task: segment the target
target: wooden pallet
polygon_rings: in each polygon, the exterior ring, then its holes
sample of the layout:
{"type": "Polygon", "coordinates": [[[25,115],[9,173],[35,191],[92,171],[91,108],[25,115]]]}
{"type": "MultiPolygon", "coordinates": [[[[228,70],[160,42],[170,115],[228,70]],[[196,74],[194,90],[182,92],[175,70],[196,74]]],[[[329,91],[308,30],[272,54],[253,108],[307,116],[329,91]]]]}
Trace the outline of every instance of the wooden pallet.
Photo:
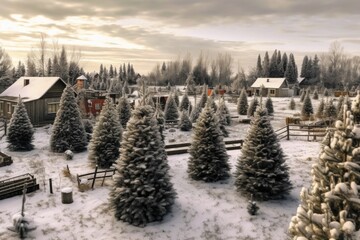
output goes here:
{"type": "Polygon", "coordinates": [[[26,194],[27,193],[33,192],[39,189],[39,184],[36,183],[36,179],[33,175],[29,174],[25,174],[10,178],[0,181],[0,200],[23,194],[23,190],[25,183],[27,186],[26,194]]]}

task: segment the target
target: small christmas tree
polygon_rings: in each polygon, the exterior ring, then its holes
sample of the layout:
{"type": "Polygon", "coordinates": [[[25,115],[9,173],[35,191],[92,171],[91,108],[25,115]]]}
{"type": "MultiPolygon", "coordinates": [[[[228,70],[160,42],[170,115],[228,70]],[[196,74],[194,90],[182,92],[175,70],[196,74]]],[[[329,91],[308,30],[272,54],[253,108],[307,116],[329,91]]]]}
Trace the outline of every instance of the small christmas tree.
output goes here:
{"type": "Polygon", "coordinates": [[[296,104],[293,97],[292,97],[289,104],[289,109],[291,110],[295,110],[296,106],[296,104]]]}
{"type": "Polygon", "coordinates": [[[256,203],[255,200],[254,202],[251,195],[251,200],[249,200],[247,208],[249,214],[252,215],[256,215],[259,209],[259,208],[256,203]]]}
{"type": "Polygon", "coordinates": [[[114,210],[116,219],[126,222],[136,226],[146,226],[149,222],[161,221],[166,214],[170,212],[176,195],[170,180],[169,169],[164,144],[161,138],[157,121],[154,117],[153,109],[147,105],[143,106],[139,105],[134,111],[127,125],[127,129],[124,133],[121,145],[122,146],[120,156],[115,165],[116,171],[113,177],[114,181],[114,185],[110,193],[110,206],[114,210]]]}
{"type": "Polygon", "coordinates": [[[121,124],[123,129],[127,128],[126,127],[126,125],[131,116],[131,113],[132,109],[130,104],[127,98],[124,93],[122,97],[119,100],[117,107],[117,111],[119,115],[119,120],[121,124]]]}
{"type": "Polygon", "coordinates": [[[114,162],[118,159],[119,155],[119,151],[122,132],[122,128],[120,123],[118,119],[117,113],[115,107],[111,101],[111,99],[106,99],[102,109],[89,145],[89,160],[93,166],[97,165],[101,168],[107,168],[111,167],[114,162]]]}
{"type": "Polygon", "coordinates": [[[177,121],[179,117],[179,113],[178,112],[176,103],[174,99],[174,96],[171,94],[167,99],[165,106],[164,112],[164,116],[166,121],[177,121]]]}
{"type": "Polygon", "coordinates": [[[202,96],[201,94],[200,100],[198,104],[201,108],[201,109],[204,108],[207,102],[208,97],[207,92],[207,86],[204,84],[202,91],[202,96]]]}
{"type": "Polygon", "coordinates": [[[23,102],[19,95],[19,99],[11,118],[10,123],[8,127],[7,139],[8,145],[9,150],[14,151],[31,151],[34,147],[32,143],[33,139],[34,130],[30,120],[28,116],[27,111],[23,102]]]}
{"type": "Polygon", "coordinates": [[[254,114],[258,106],[259,106],[259,102],[257,97],[255,95],[254,97],[251,101],[249,107],[248,106],[247,116],[251,117],[255,115],[254,114]]]}
{"type": "Polygon", "coordinates": [[[182,99],[179,106],[179,111],[182,112],[184,110],[191,112],[191,107],[192,109],[191,105],[190,100],[189,100],[187,91],[186,91],[182,98],[182,99]]]}
{"type": "Polygon", "coordinates": [[[276,135],[270,123],[266,110],[261,107],[259,107],[252,122],[241,151],[242,153],[237,162],[235,176],[235,185],[238,191],[249,197],[252,195],[255,199],[262,200],[277,199],[285,197],[290,191],[292,187],[289,177],[288,167],[285,162],[285,158],[276,135]]]}
{"type": "Polygon", "coordinates": [[[313,98],[314,100],[318,100],[319,97],[317,89],[315,89],[313,93],[312,99],[313,98]]]}
{"type": "Polygon", "coordinates": [[[211,102],[208,102],[206,106],[201,113],[193,130],[192,142],[189,151],[190,157],[188,163],[188,172],[190,177],[195,180],[201,180],[207,182],[213,182],[226,179],[230,176],[229,172],[230,168],[228,161],[228,155],[227,155],[224,141],[218,125],[218,120],[211,106],[211,102]]]}
{"type": "Polygon", "coordinates": [[[308,92],[305,96],[304,102],[302,107],[301,114],[305,119],[309,119],[310,117],[313,113],[313,108],[311,100],[309,96],[309,94],[308,92]]]}
{"type": "Polygon", "coordinates": [[[268,96],[265,103],[265,106],[269,115],[272,116],[274,114],[274,110],[272,100],[270,96],[268,96]]]}
{"type": "Polygon", "coordinates": [[[325,97],[329,97],[330,95],[329,91],[326,87],[323,92],[323,96],[325,97]]]}
{"type": "Polygon", "coordinates": [[[320,102],[317,109],[316,116],[318,118],[322,118],[324,117],[324,113],[325,105],[324,99],[323,97],[320,101],[320,102]]]}
{"type": "Polygon", "coordinates": [[[222,109],[221,108],[220,110],[220,106],[216,112],[216,115],[218,119],[219,127],[223,135],[223,137],[228,137],[229,135],[229,133],[226,128],[227,124],[226,114],[224,114],[224,107],[224,102],[223,100],[219,103],[223,106],[221,106],[222,109]]]}
{"type": "Polygon", "coordinates": [[[183,131],[190,131],[192,128],[192,122],[191,122],[187,111],[185,110],[184,109],[181,113],[179,125],[180,130],[183,131]]]}
{"type": "Polygon", "coordinates": [[[330,101],[329,99],[325,105],[324,112],[324,117],[335,120],[337,116],[336,106],[333,104],[333,100],[331,98],[330,101]]]}
{"type": "Polygon", "coordinates": [[[60,102],[59,109],[56,116],[52,130],[52,134],[50,140],[50,147],[53,152],[63,153],[67,150],[70,150],[74,152],[80,152],[86,150],[87,142],[87,136],[81,119],[81,115],[79,107],[76,101],[74,92],[70,86],[67,86],[64,90],[60,102]]]}
{"type": "Polygon", "coordinates": [[[230,126],[231,124],[231,118],[229,110],[226,105],[225,102],[224,98],[221,98],[219,104],[217,111],[218,116],[219,115],[221,114],[224,119],[224,120],[223,124],[227,126],[230,126]]]}
{"type": "Polygon", "coordinates": [[[239,99],[238,97],[237,107],[237,111],[239,115],[247,115],[248,107],[247,95],[245,89],[242,89],[240,95],[239,99]]]}

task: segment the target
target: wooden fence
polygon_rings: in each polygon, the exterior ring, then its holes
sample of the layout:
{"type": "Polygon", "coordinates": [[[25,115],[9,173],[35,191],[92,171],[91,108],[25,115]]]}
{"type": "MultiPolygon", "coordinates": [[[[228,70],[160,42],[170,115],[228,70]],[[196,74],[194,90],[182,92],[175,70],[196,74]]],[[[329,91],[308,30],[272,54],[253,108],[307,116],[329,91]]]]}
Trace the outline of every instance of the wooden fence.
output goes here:
{"type": "MultiPolygon", "coordinates": [[[[185,143],[167,144],[165,147],[165,149],[167,153],[167,155],[173,155],[187,153],[191,143],[187,142],[185,143]]],[[[237,140],[227,140],[225,141],[225,145],[227,150],[232,150],[241,149],[241,148],[243,144],[243,140],[241,139],[237,140]]]]}
{"type": "Polygon", "coordinates": [[[3,180],[0,181],[0,200],[3,199],[12,197],[18,195],[22,195],[23,193],[25,183],[26,185],[26,191],[27,193],[35,191],[39,189],[39,184],[36,183],[36,179],[33,175],[29,174],[24,174],[22,175],[21,175],[3,180]]]}
{"type": "Polygon", "coordinates": [[[308,142],[309,141],[315,141],[320,140],[325,136],[326,132],[327,126],[319,126],[303,125],[293,124],[289,124],[284,127],[277,130],[275,132],[277,135],[279,140],[284,139],[290,140],[291,137],[302,138],[300,139],[306,138],[308,142]]]}
{"type": "Polygon", "coordinates": [[[102,183],[101,186],[103,186],[106,177],[107,178],[111,178],[115,173],[115,167],[114,169],[110,169],[98,171],[98,167],[96,166],[94,172],[78,175],[77,176],[77,180],[79,188],[80,186],[82,178],[92,182],[91,187],[93,190],[94,188],[94,186],[96,179],[102,179],[102,183]]]}

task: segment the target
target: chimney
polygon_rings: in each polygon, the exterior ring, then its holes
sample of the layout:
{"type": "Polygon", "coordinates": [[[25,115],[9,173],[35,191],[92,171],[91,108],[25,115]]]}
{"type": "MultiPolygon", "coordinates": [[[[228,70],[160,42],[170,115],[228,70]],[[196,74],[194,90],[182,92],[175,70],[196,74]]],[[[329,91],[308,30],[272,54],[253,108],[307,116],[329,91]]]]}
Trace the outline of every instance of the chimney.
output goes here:
{"type": "Polygon", "coordinates": [[[24,79],[24,86],[25,86],[29,85],[30,81],[30,79],[24,79]]]}

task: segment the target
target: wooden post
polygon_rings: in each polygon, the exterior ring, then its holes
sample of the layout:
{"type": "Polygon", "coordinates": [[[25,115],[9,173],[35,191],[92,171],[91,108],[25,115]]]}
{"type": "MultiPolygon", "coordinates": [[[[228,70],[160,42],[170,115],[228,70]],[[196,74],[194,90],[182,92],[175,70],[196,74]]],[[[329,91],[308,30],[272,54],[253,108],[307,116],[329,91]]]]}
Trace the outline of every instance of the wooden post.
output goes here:
{"type": "Polygon", "coordinates": [[[289,126],[288,123],[286,127],[287,133],[287,140],[290,140],[290,135],[289,126]]]}
{"type": "Polygon", "coordinates": [[[94,188],[94,186],[96,178],[98,166],[96,165],[93,179],[92,186],[92,191],[94,188]]]}
{"type": "Polygon", "coordinates": [[[52,180],[53,179],[49,178],[49,183],[50,193],[53,194],[52,180]]]}
{"type": "Polygon", "coordinates": [[[63,188],[61,191],[61,199],[63,204],[69,204],[73,202],[72,192],[73,194],[72,188],[68,187],[67,188],[63,188]]]}
{"type": "Polygon", "coordinates": [[[103,186],[107,172],[105,170],[104,174],[101,186],[103,186]]]}
{"type": "Polygon", "coordinates": [[[8,120],[4,119],[4,135],[7,135],[7,121],[8,120]]]}

